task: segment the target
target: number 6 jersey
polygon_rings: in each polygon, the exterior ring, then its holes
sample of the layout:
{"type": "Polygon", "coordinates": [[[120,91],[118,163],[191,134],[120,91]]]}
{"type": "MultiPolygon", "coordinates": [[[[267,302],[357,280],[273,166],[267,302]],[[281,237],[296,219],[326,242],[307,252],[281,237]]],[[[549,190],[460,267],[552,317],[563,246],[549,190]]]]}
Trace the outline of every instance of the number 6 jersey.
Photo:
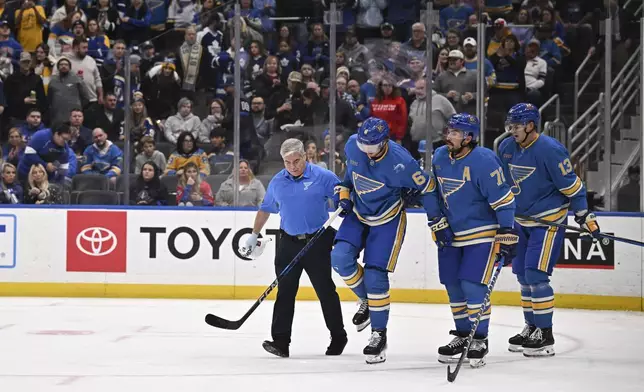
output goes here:
{"type": "Polygon", "coordinates": [[[420,192],[420,198],[430,220],[440,215],[434,181],[432,177],[423,171],[406,149],[389,139],[384,146],[385,152],[379,159],[372,160],[358,148],[356,141],[356,135],[352,135],[347,141],[345,146],[346,164],[347,169],[342,183],[336,187],[336,193],[352,191],[351,198],[354,204],[354,212],[359,221],[370,226],[377,226],[382,225],[392,220],[404,210],[403,193],[404,189],[414,189],[420,192]]]}
{"type": "MultiPolygon", "coordinates": [[[[587,209],[586,191],[582,181],[575,173],[566,148],[555,139],[542,134],[530,144],[523,149],[511,136],[501,143],[498,154],[502,162],[506,178],[516,199],[516,213],[559,223],[565,220],[569,209],[576,211],[587,209]]],[[[517,219],[515,220],[523,226],[537,226],[533,222],[517,219]]]]}

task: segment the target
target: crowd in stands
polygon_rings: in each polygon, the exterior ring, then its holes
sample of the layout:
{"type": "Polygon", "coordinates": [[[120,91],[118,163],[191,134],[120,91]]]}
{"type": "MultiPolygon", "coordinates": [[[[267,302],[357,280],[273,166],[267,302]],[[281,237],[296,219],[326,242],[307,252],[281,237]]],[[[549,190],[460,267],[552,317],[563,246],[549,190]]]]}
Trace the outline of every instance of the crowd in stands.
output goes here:
{"type": "MultiPolygon", "coordinates": [[[[556,82],[600,44],[599,20],[605,17],[607,7],[619,8],[616,0],[469,0],[434,1],[440,16],[439,26],[424,25],[424,0],[336,0],[344,22],[338,26],[337,47],[332,49],[322,15],[329,5],[326,0],[298,0],[298,7],[308,4],[301,22],[280,22],[276,0],[241,0],[241,51],[235,51],[232,4],[217,0],[63,0],[0,2],[0,139],[3,145],[0,203],[54,204],[92,201],[91,194],[73,194],[98,177],[98,190],[120,192],[129,185],[130,200],[115,199],[118,204],[231,206],[237,191],[240,205],[255,206],[260,204],[269,178],[277,170],[266,162],[279,162],[279,144],[289,136],[305,140],[310,163],[330,168],[332,158],[337,174],[343,174],[343,142],[371,115],[388,121],[391,138],[419,158],[418,143],[426,139],[439,147],[445,122],[456,112],[476,113],[477,87],[477,56],[484,55],[486,110],[503,113],[516,102],[527,101],[539,105],[558,89],[556,82]],[[241,65],[240,138],[234,141],[234,63],[241,65]],[[330,151],[330,83],[336,85],[336,151],[330,151]],[[241,152],[239,189],[234,189],[232,175],[235,143],[241,152]],[[480,22],[486,26],[486,54],[477,53],[476,28],[480,22]],[[132,146],[131,162],[124,163],[123,141],[127,133],[132,146]],[[426,101],[432,98],[432,129],[426,129],[426,101]],[[336,52],[336,80],[330,80],[331,51],[336,52]],[[119,180],[125,167],[131,168],[131,185],[119,180]],[[434,56],[427,65],[427,43],[433,46],[434,56]],[[426,88],[427,71],[432,73],[432,91],[426,88]],[[125,55],[129,52],[130,74],[125,74],[125,55]],[[130,107],[125,107],[125,96],[130,95],[130,107]]],[[[617,42],[625,41],[618,27],[612,35],[617,42]]],[[[493,123],[493,128],[502,129],[503,123],[493,123]]]]}

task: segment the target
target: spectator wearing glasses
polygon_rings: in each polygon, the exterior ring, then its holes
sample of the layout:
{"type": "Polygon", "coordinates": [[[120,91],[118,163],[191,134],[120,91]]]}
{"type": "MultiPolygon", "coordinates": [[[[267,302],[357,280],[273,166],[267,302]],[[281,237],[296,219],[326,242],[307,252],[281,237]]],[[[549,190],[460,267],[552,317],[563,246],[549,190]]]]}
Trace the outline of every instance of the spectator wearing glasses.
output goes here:
{"type": "Polygon", "coordinates": [[[402,48],[407,54],[408,57],[426,58],[426,50],[427,46],[426,39],[426,29],[423,23],[418,22],[412,25],[412,35],[411,39],[404,44],[402,48]]]}
{"type": "Polygon", "coordinates": [[[204,151],[197,146],[195,138],[191,132],[187,131],[183,131],[179,136],[177,140],[177,150],[170,155],[164,175],[182,175],[184,171],[184,167],[189,163],[194,164],[199,170],[200,176],[205,177],[210,174],[210,170],[207,157],[204,151]]]}
{"type": "Polygon", "coordinates": [[[400,145],[407,132],[408,116],[406,101],[402,98],[400,89],[388,78],[381,80],[378,86],[376,97],[371,104],[371,113],[372,117],[376,117],[386,121],[389,125],[390,131],[389,138],[400,145]]]}

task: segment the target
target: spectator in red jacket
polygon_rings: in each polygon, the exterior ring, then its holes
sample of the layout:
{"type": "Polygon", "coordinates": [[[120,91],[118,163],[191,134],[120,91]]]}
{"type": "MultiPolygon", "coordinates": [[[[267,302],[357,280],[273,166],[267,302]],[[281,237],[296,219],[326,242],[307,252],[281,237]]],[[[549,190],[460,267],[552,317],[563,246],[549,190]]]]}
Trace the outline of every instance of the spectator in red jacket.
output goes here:
{"type": "Polygon", "coordinates": [[[390,129],[390,138],[400,144],[407,131],[408,123],[408,113],[405,100],[402,98],[400,89],[388,78],[385,78],[377,84],[376,96],[371,105],[371,110],[372,116],[385,120],[388,124],[390,129]]]}

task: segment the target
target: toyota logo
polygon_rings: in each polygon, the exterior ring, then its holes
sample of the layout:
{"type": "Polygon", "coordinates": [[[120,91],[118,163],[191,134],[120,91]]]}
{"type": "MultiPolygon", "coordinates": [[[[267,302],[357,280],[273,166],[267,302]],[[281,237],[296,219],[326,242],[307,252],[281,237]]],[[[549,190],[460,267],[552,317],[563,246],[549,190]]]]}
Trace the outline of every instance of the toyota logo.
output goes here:
{"type": "Polygon", "coordinates": [[[92,227],[84,230],[79,233],[76,239],[76,245],[79,250],[89,256],[104,256],[110,254],[117,247],[117,239],[115,234],[111,231],[105,228],[97,227],[92,227]]]}

